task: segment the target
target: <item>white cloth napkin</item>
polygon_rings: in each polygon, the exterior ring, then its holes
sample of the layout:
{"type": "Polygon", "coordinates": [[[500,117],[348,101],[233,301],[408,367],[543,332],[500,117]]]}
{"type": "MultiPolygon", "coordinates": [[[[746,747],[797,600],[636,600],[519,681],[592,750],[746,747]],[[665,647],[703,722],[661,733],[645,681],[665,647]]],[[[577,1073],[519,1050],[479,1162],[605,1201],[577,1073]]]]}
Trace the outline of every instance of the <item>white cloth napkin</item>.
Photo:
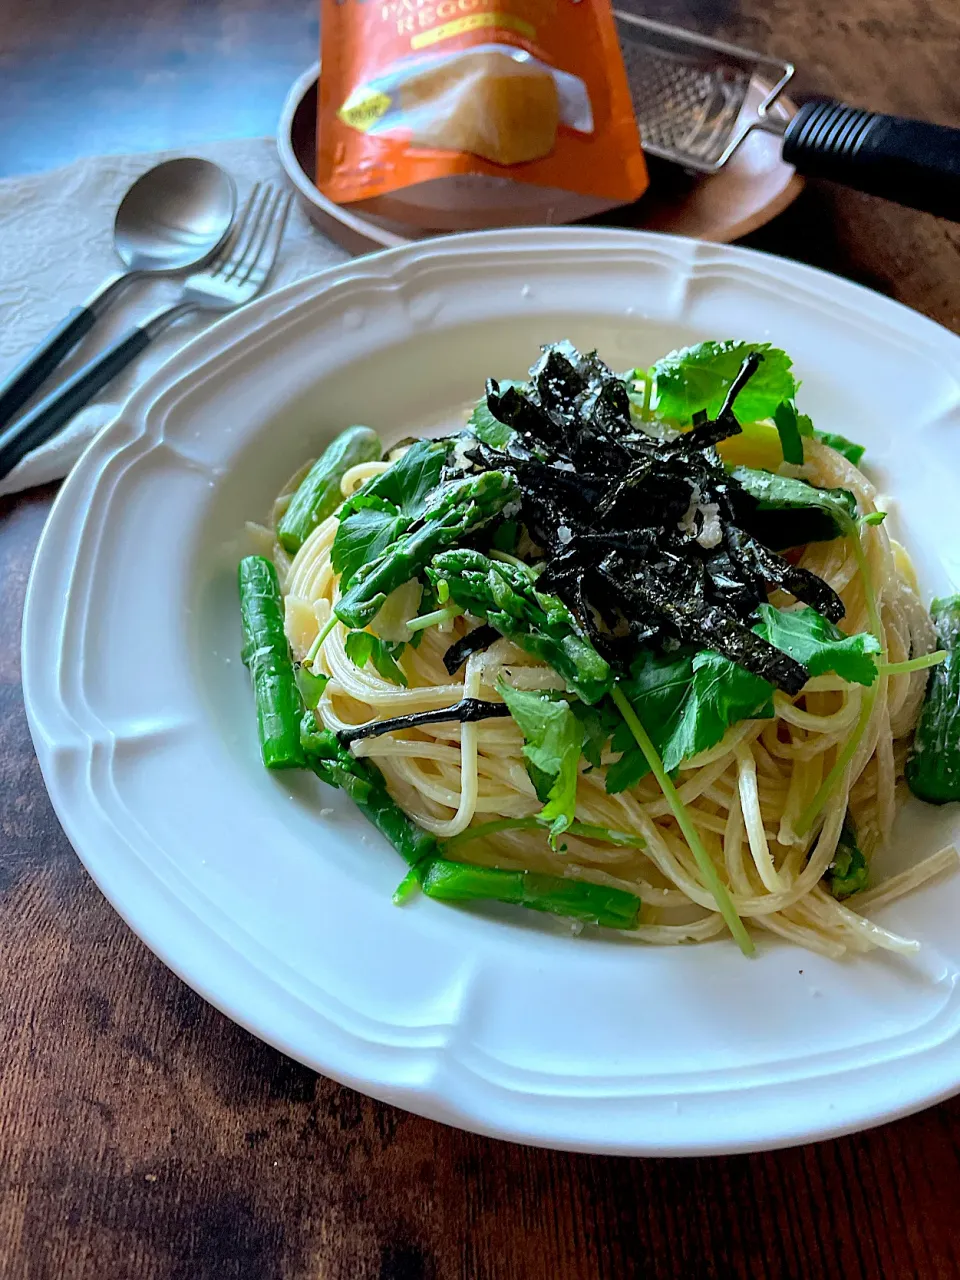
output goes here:
{"type": "MultiPolygon", "coordinates": [[[[0,181],[0,384],[72,307],[83,304],[105,278],[122,269],[111,244],[115,210],[132,180],[155,164],[180,152],[88,158],[56,171],[0,181]]],[[[188,340],[217,319],[206,313],[184,319],[164,333],[58,434],[26,457],[0,484],[0,494],[11,493],[65,477],[87,444],[116,414],[126,397],[188,340]]],[[[177,280],[159,279],[132,285],[41,390],[46,394],[130,327],[177,296],[177,280]]],[[[295,203],[270,287],[274,289],[348,258],[348,253],[320,235],[295,203]]],[[[287,185],[272,140],[243,138],[195,147],[190,153],[218,162],[235,177],[241,203],[256,180],[270,180],[287,185]]]]}

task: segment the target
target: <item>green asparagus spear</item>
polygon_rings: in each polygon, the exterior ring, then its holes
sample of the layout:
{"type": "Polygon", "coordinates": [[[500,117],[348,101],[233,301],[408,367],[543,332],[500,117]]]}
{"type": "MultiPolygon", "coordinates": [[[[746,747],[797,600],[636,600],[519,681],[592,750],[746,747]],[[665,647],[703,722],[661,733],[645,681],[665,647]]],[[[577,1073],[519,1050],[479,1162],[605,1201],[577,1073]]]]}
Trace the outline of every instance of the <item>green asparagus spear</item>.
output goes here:
{"type": "Polygon", "coordinates": [[[318,730],[312,713],[307,713],[302,719],[300,734],[307,765],[325,782],[346,792],[362,812],[396,849],[412,868],[440,855],[441,845],[437,839],[420,828],[389,796],[382,774],[370,762],[356,757],[338,742],[335,735],[329,730],[318,730]]]}
{"type": "Polygon", "coordinates": [[[536,590],[534,573],[525,566],[493,560],[473,549],[462,548],[435,555],[427,572],[433,582],[446,581],[451,598],[464,609],[487,622],[522,649],[550,665],[584,702],[595,704],[611,688],[613,678],[609,665],[580,632],[575,618],[556,596],[536,590]]]}
{"type": "Polygon", "coordinates": [[[312,531],[337,509],[342,500],[341,481],[346,472],[355,465],[381,459],[383,450],[382,444],[376,432],[364,426],[352,426],[338,435],[314,464],[298,488],[277,528],[277,537],[282,547],[290,554],[295,554],[312,531]]]}
{"type": "Polygon", "coordinates": [[[930,611],[938,642],[937,648],[947,651],[945,661],[930,670],[925,698],[910,755],[906,765],[906,780],[911,791],[921,800],[937,805],[960,800],[960,595],[932,601],[930,611]]]}
{"type": "Polygon", "coordinates": [[[516,484],[512,477],[500,471],[491,471],[453,481],[441,486],[416,522],[369,564],[359,569],[335,609],[336,616],[349,627],[359,629],[369,624],[390,592],[419,574],[437,553],[454,544],[469,533],[489,523],[517,498],[516,484]]]}
{"type": "Polygon", "coordinates": [[[327,784],[343,789],[371,822],[391,842],[415,873],[425,894],[438,900],[456,902],[484,899],[505,902],[613,928],[628,929],[636,927],[641,901],[625,891],[549,875],[497,870],[444,859],[442,842],[423,830],[389,797],[382,774],[368,761],[354,757],[329,730],[318,730],[312,713],[303,716],[301,735],[306,762],[327,784]]]}
{"type": "Polygon", "coordinates": [[[421,877],[421,888],[427,896],[444,901],[458,902],[487,899],[517,905],[612,928],[632,929],[637,926],[640,907],[640,898],[623,890],[546,874],[494,869],[436,858],[427,865],[421,877]]]}
{"type": "Polygon", "coordinates": [[[837,899],[844,899],[862,890],[867,882],[869,871],[868,864],[858,844],[856,829],[848,809],[843,823],[834,856],[823,878],[825,884],[830,893],[837,899]]]}
{"type": "Polygon", "coordinates": [[[284,628],[283,602],[275,568],[269,560],[258,556],[248,556],[240,562],[238,575],[243,633],[242,660],[250,670],[255,693],[261,753],[264,765],[272,769],[303,767],[304,759],[300,738],[301,702],[284,628]]]}

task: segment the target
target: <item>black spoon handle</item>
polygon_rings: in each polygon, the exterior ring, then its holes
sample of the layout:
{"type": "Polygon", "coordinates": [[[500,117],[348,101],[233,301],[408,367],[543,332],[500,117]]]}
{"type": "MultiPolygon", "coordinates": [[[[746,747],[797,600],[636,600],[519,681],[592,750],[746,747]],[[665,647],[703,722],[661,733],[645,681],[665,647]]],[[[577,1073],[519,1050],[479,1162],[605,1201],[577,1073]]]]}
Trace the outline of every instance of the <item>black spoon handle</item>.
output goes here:
{"type": "Polygon", "coordinates": [[[46,441],[68,422],[73,415],[100,391],[149,344],[154,335],[144,328],[136,327],[120,340],[82,368],[23,417],[0,433],[0,478],[6,476],[26,454],[46,441]]]}
{"type": "Polygon", "coordinates": [[[807,176],[825,178],[945,218],[960,222],[960,129],[863,110],[835,102],[806,103],[789,122],[783,136],[783,159],[807,176]]]}
{"type": "Polygon", "coordinates": [[[0,387],[0,429],[6,426],[14,415],[39,388],[54,370],[95,324],[97,314],[91,307],[79,307],[73,309],[8,378],[0,387]]]}

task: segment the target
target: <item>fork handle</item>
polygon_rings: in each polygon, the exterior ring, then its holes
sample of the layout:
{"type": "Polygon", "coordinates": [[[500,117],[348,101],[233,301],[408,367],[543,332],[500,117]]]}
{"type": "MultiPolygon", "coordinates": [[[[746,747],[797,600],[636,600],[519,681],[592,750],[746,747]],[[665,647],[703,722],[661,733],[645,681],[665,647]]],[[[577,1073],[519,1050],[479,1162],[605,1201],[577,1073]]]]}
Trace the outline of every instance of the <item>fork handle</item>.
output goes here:
{"type": "Polygon", "coordinates": [[[91,306],[74,308],[47,336],[0,387],[0,428],[6,425],[17,411],[23,406],[67,355],[92,328],[97,318],[97,313],[91,306]]]}
{"type": "Polygon", "coordinates": [[[805,103],[789,123],[783,134],[783,159],[808,176],[830,179],[856,189],[951,220],[960,221],[960,129],[868,111],[835,102],[805,103]]]}
{"type": "Polygon", "coordinates": [[[39,403],[28,413],[0,433],[0,478],[5,477],[25,455],[49,439],[139,354],[147,347],[155,335],[143,327],[135,327],[126,335],[74,374],[69,380],[39,403]]]}

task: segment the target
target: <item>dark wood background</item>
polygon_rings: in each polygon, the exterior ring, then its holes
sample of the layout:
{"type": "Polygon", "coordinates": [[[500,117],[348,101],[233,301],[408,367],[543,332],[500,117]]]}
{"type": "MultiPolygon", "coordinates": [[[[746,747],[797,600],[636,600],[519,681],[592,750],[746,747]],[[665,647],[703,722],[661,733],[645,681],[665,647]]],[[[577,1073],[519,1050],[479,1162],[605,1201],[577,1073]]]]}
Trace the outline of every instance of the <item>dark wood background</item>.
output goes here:
{"type": "MultiPolygon", "coordinates": [[[[573,1280],[582,1277],[951,1277],[960,1274],[960,1100],[861,1136],[770,1155],[677,1161],[594,1158],[530,1150],[455,1132],[343,1090],[261,1044],[223,1018],[170,974],[121,923],[82,870],[51,811],[29,740],[19,685],[19,619],[31,557],[53,494],[41,491],[0,503],[0,1272],[4,1280],[289,1280],[573,1280]]],[[[215,137],[271,133],[288,84],[315,56],[318,27],[312,0],[0,0],[0,176],[48,168],[86,153],[180,147],[215,137]]],[[[843,95],[864,105],[960,124],[960,8],[955,0],[651,0],[642,11],[795,59],[801,92],[843,95]]],[[[748,242],[855,278],[960,330],[960,230],[954,225],[830,188],[809,188],[791,210],[748,242]]]]}

